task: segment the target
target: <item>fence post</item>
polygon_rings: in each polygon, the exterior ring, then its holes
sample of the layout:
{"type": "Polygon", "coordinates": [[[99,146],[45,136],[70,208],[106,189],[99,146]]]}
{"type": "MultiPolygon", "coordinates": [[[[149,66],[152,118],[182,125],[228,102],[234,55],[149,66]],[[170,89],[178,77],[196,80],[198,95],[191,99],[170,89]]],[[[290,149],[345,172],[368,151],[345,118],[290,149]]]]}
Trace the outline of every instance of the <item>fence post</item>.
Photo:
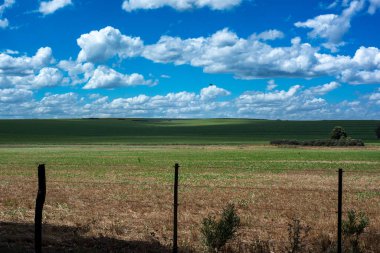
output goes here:
{"type": "Polygon", "coordinates": [[[338,253],[342,253],[342,200],[343,182],[343,170],[341,169],[339,169],[338,174],[339,172],[338,179],[338,219],[337,242],[337,251],[338,253]]]}
{"type": "Polygon", "coordinates": [[[37,253],[41,253],[42,251],[42,212],[46,194],[46,182],[45,169],[45,165],[41,163],[38,167],[38,191],[36,200],[35,217],[35,252],[37,253]]]}
{"type": "Polygon", "coordinates": [[[174,195],[173,222],[173,253],[177,253],[178,251],[177,239],[178,231],[178,215],[177,217],[178,211],[178,175],[179,165],[177,162],[174,167],[175,171],[174,172],[174,195]]]}

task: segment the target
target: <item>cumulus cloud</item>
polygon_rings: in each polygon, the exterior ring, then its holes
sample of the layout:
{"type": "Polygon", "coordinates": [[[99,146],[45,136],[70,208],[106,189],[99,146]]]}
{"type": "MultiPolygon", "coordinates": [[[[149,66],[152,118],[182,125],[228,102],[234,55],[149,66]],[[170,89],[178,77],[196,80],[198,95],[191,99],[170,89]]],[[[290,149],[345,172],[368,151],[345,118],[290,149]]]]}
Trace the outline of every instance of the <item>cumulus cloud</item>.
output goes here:
{"type": "Polygon", "coordinates": [[[230,92],[222,88],[220,88],[215,85],[209,85],[211,86],[201,89],[200,94],[200,99],[203,100],[210,100],[223,96],[227,96],[231,94],[230,92]]]}
{"type": "Polygon", "coordinates": [[[105,66],[98,66],[93,73],[89,81],[84,87],[84,89],[89,89],[104,88],[109,89],[119,87],[131,86],[140,85],[154,85],[158,82],[151,80],[146,80],[141,74],[135,73],[129,75],[123,74],[105,66]]]}
{"type": "Polygon", "coordinates": [[[34,77],[31,82],[32,85],[37,88],[47,87],[56,86],[61,83],[63,79],[63,75],[57,68],[45,67],[40,70],[37,76],[34,77]]]}
{"type": "Polygon", "coordinates": [[[54,61],[52,54],[52,50],[48,47],[38,49],[35,55],[31,57],[25,56],[12,56],[19,54],[7,49],[6,53],[0,53],[0,87],[5,88],[11,88],[11,87],[23,89],[33,89],[59,85],[64,79],[63,73],[58,69],[50,66],[54,61]]]}
{"type": "Polygon", "coordinates": [[[144,0],[125,0],[122,5],[122,7],[125,11],[130,12],[139,9],[144,9],[148,10],[161,8],[164,7],[170,7],[180,11],[189,10],[191,9],[207,7],[213,10],[223,10],[230,9],[241,4],[242,0],[179,0],[181,1],[175,0],[152,0],[148,1],[144,0]]]}
{"type": "Polygon", "coordinates": [[[284,101],[289,99],[294,96],[299,91],[301,87],[300,85],[296,85],[291,87],[288,91],[280,90],[282,91],[275,91],[266,93],[264,92],[246,92],[243,94],[239,96],[238,101],[240,104],[260,104],[267,103],[265,104],[281,103],[284,101]]]}
{"type": "Polygon", "coordinates": [[[44,1],[40,2],[39,10],[38,11],[44,15],[47,15],[52,14],[58,10],[72,4],[72,1],[70,0],[53,0],[49,1],[44,1]]]}
{"type": "Polygon", "coordinates": [[[175,117],[179,118],[204,117],[233,117],[279,119],[375,119],[380,117],[380,90],[376,89],[373,93],[367,94],[350,101],[346,100],[332,104],[319,96],[331,91],[337,84],[325,84],[305,89],[299,85],[294,85],[286,90],[273,90],[269,92],[263,92],[254,90],[245,92],[236,97],[226,97],[227,91],[219,91],[219,87],[213,86],[217,94],[204,100],[204,94],[211,93],[211,86],[201,89],[198,93],[185,91],[160,95],[151,95],[141,94],[137,96],[109,98],[100,94],[94,94],[84,97],[72,92],[60,94],[52,94],[48,93],[42,98],[38,100],[32,98],[32,92],[28,90],[12,89],[0,89],[0,117],[31,117],[48,118],[113,117],[175,117]],[[307,92],[311,90],[320,92],[307,92]]]}
{"type": "Polygon", "coordinates": [[[264,41],[269,40],[273,40],[280,39],[284,37],[284,35],[281,31],[273,29],[272,30],[268,30],[261,33],[257,35],[253,35],[254,38],[263,40],[264,41]]]}
{"type": "Polygon", "coordinates": [[[95,61],[106,60],[116,56],[124,59],[130,57],[143,57],[157,63],[172,63],[176,65],[187,64],[196,67],[201,67],[205,73],[232,73],[236,78],[243,79],[288,77],[298,77],[303,78],[325,76],[335,77],[340,81],[352,83],[375,83],[379,81],[377,73],[380,68],[378,61],[379,53],[377,48],[369,47],[361,47],[355,53],[354,57],[342,55],[325,54],[319,53],[319,48],[315,48],[307,43],[302,43],[299,37],[292,38],[290,45],[273,47],[256,34],[243,39],[235,33],[226,28],[218,31],[208,37],[200,37],[183,39],[179,37],[163,36],[154,44],[145,45],[140,38],[135,38],[124,35],[118,30],[111,27],[83,35],[79,40],[82,49],[77,59],[95,61]]]}
{"type": "Polygon", "coordinates": [[[18,103],[27,100],[31,98],[33,94],[31,91],[23,89],[0,89],[0,104],[3,103],[18,103]]]}
{"type": "Polygon", "coordinates": [[[3,13],[4,13],[6,9],[10,8],[14,5],[15,1],[16,0],[4,0],[3,4],[1,5],[0,6],[0,28],[7,28],[9,26],[9,22],[7,18],[3,18],[3,13]]]}
{"type": "Polygon", "coordinates": [[[333,81],[329,83],[328,83],[318,86],[313,87],[304,92],[306,93],[304,94],[319,95],[324,95],[340,87],[341,85],[340,83],[333,81]]]}
{"type": "Polygon", "coordinates": [[[4,74],[13,75],[24,75],[29,73],[33,70],[39,69],[50,64],[53,60],[52,51],[50,47],[39,48],[34,56],[30,57],[25,56],[15,57],[9,54],[5,53],[0,53],[0,75],[4,74]]]}
{"type": "Polygon", "coordinates": [[[78,61],[83,62],[87,61],[92,62],[100,62],[105,61],[117,55],[121,58],[124,58],[136,56],[140,54],[143,47],[143,43],[139,37],[131,37],[120,34],[122,33],[117,29],[109,26],[97,31],[91,31],[90,33],[81,35],[77,40],[77,43],[81,50],[78,56],[78,61]]]}
{"type": "Polygon", "coordinates": [[[328,14],[320,15],[312,19],[310,19],[304,22],[296,22],[294,26],[298,27],[312,29],[308,34],[309,37],[314,38],[320,38],[325,39],[328,41],[321,45],[333,51],[337,51],[340,46],[344,45],[344,42],[342,41],[343,37],[349,30],[351,26],[351,20],[359,11],[363,9],[364,5],[364,0],[360,0],[358,1],[352,1],[348,7],[339,15],[333,14],[328,14]]]}
{"type": "Polygon", "coordinates": [[[295,39],[290,47],[283,47],[273,48],[269,45],[256,39],[254,35],[247,39],[240,38],[233,32],[227,29],[223,29],[208,37],[191,38],[183,40],[177,37],[162,36],[156,44],[146,46],[143,53],[144,57],[155,62],[181,64],[188,64],[198,67],[203,67],[204,71],[208,73],[233,73],[236,77],[244,79],[268,77],[281,76],[286,76],[290,77],[302,75],[303,76],[313,76],[312,67],[316,59],[314,53],[317,51],[308,44],[301,44],[299,40],[295,39]]]}
{"type": "Polygon", "coordinates": [[[83,112],[82,108],[83,104],[81,99],[78,94],[71,92],[68,93],[60,94],[47,94],[39,101],[33,102],[33,108],[31,108],[33,115],[37,115],[43,118],[52,118],[73,117],[78,118],[83,112]]]}

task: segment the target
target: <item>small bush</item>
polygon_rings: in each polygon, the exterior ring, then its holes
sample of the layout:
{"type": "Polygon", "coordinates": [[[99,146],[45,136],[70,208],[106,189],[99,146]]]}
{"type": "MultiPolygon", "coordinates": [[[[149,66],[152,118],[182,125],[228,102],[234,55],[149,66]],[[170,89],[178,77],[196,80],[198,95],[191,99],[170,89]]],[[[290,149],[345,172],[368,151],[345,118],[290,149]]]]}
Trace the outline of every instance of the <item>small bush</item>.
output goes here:
{"type": "Polygon", "coordinates": [[[250,252],[255,253],[270,253],[272,252],[269,241],[260,240],[256,240],[253,242],[252,249],[250,252]]]}
{"type": "Polygon", "coordinates": [[[309,226],[302,225],[300,220],[295,218],[288,224],[288,235],[289,245],[286,249],[288,253],[290,253],[305,252],[306,244],[305,245],[305,240],[308,235],[310,228],[309,226]]]}
{"type": "Polygon", "coordinates": [[[207,247],[210,252],[218,252],[227,242],[229,240],[233,238],[240,224],[240,219],[236,213],[235,208],[233,204],[228,204],[223,210],[220,220],[217,221],[214,216],[209,216],[203,220],[201,229],[201,233],[204,239],[204,243],[207,247]]]}
{"type": "Polygon", "coordinates": [[[348,220],[343,221],[342,226],[342,231],[344,236],[348,239],[349,239],[351,250],[350,252],[355,253],[361,253],[362,251],[360,245],[359,236],[363,233],[365,228],[369,225],[369,220],[367,216],[363,213],[361,212],[357,213],[353,210],[350,210],[347,215],[348,216],[348,220]]]}

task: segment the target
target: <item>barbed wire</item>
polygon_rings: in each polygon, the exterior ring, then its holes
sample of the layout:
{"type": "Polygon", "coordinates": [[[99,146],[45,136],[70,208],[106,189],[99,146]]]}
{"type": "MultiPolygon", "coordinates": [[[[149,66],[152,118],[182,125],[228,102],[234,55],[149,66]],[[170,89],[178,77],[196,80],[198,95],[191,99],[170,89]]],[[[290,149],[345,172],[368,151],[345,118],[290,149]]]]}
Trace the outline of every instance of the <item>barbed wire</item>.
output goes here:
{"type": "MultiPolygon", "coordinates": [[[[277,187],[272,185],[264,186],[235,186],[213,185],[194,185],[185,183],[179,185],[179,189],[184,188],[192,188],[215,189],[223,189],[240,190],[244,191],[249,190],[263,190],[285,192],[301,192],[324,193],[337,193],[337,190],[333,189],[304,188],[297,188],[277,187]]],[[[97,185],[115,185],[142,186],[152,186],[162,188],[171,188],[175,187],[171,184],[161,183],[155,183],[136,181],[116,181],[112,182],[98,181],[89,181],[77,180],[73,181],[63,180],[47,180],[47,185],[49,188],[49,183],[78,184],[97,185]]],[[[366,192],[371,192],[380,193],[380,188],[366,188],[364,189],[344,189],[342,193],[354,194],[366,192]]],[[[17,179],[17,182],[26,183],[33,183],[37,184],[39,182],[37,180],[29,179],[17,179]]],[[[0,182],[10,182],[12,179],[1,179],[0,177],[0,182]]]]}

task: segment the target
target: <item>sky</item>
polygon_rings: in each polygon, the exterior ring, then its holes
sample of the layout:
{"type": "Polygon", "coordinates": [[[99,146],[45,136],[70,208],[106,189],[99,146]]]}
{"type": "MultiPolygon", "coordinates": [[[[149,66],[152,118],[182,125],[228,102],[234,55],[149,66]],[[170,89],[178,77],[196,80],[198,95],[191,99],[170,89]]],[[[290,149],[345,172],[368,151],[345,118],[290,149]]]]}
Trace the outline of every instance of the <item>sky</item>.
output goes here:
{"type": "Polygon", "coordinates": [[[380,0],[146,0],[60,0],[42,1],[0,0],[0,118],[77,118],[100,117],[209,118],[249,118],[295,120],[360,119],[380,119],[380,0]]]}

